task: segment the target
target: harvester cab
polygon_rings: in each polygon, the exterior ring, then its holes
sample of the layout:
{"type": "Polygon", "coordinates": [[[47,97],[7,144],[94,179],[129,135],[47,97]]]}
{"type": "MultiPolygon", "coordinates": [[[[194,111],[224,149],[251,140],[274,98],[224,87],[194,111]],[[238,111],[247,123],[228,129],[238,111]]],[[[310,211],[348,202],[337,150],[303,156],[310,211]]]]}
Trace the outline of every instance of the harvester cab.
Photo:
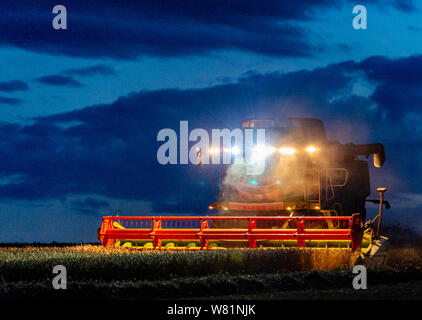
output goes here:
{"type": "Polygon", "coordinates": [[[259,150],[260,156],[266,158],[265,171],[258,175],[246,175],[246,165],[232,165],[224,169],[219,198],[211,208],[226,211],[219,214],[230,215],[244,214],[280,216],[313,215],[331,215],[350,216],[355,213],[360,213],[362,221],[366,218],[365,200],[370,194],[370,186],[368,162],[357,157],[373,155],[373,162],[375,167],[380,167],[384,164],[385,158],[384,147],[380,143],[360,145],[346,144],[328,140],[325,131],[322,121],[310,118],[290,118],[297,126],[283,127],[275,126],[273,120],[249,120],[242,123],[242,129],[255,128],[265,128],[266,135],[265,142],[265,147],[259,150]]]}

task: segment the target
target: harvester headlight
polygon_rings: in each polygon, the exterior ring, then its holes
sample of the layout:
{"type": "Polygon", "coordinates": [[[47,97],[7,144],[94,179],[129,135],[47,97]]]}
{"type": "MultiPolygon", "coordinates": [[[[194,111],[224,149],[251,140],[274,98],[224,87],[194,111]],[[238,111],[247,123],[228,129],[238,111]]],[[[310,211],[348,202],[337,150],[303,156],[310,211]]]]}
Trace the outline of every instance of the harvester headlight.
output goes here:
{"type": "Polygon", "coordinates": [[[290,155],[294,154],[296,150],[293,148],[285,147],[283,147],[279,149],[279,152],[284,155],[290,155]]]}
{"type": "Polygon", "coordinates": [[[306,148],[306,151],[310,153],[315,153],[313,152],[317,151],[317,148],[313,146],[310,146],[306,148]]]}
{"type": "Polygon", "coordinates": [[[210,148],[209,151],[210,154],[218,154],[220,151],[220,149],[218,148],[210,148]]]}

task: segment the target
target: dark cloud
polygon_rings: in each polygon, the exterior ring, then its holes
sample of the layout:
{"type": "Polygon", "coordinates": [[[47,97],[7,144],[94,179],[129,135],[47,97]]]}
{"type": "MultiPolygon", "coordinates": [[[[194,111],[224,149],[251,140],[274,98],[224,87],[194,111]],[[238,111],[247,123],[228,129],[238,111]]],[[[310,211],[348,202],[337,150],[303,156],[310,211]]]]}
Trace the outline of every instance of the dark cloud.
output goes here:
{"type": "Polygon", "coordinates": [[[21,1],[3,0],[0,4],[0,45],[16,47],[38,52],[46,52],[51,54],[87,57],[111,57],[117,59],[134,59],[142,55],[173,56],[201,54],[223,49],[238,49],[273,56],[311,56],[316,50],[309,42],[307,31],[298,26],[298,22],[312,19],[315,13],[323,9],[340,7],[343,2],[339,0],[318,0],[292,1],[288,0],[252,1],[236,0],[232,1],[220,0],[203,0],[199,2],[194,0],[129,1],[129,0],[115,2],[103,0],[92,1],[76,0],[60,2],[68,8],[68,30],[54,30],[51,24],[53,17],[51,12],[53,5],[49,0],[33,1],[21,1]]]}
{"type": "Polygon", "coordinates": [[[93,215],[97,215],[99,209],[109,208],[110,204],[106,201],[96,199],[89,197],[88,197],[83,200],[82,199],[72,200],[70,203],[71,208],[76,211],[83,214],[93,215]]]}
{"type": "MultiPolygon", "coordinates": [[[[23,1],[3,0],[0,4],[0,45],[16,47],[38,52],[46,52],[51,54],[87,57],[109,57],[117,59],[134,59],[142,55],[173,56],[201,54],[223,49],[236,49],[274,56],[307,56],[319,51],[318,46],[314,47],[308,36],[309,32],[300,27],[298,23],[313,19],[322,10],[341,8],[346,2],[341,0],[304,0],[300,1],[282,0],[256,1],[232,0],[201,0],[121,1],[117,2],[106,0],[89,1],[79,0],[67,0],[60,3],[68,8],[68,30],[54,30],[51,25],[53,16],[51,11],[54,4],[47,0],[33,1],[23,1]]],[[[412,1],[394,0],[382,5],[393,6],[395,9],[408,12],[414,10],[412,1]]],[[[376,2],[374,1],[362,1],[358,4],[376,2]]]]}
{"type": "Polygon", "coordinates": [[[339,43],[338,45],[337,43],[337,46],[341,51],[346,53],[350,52],[351,48],[348,44],[343,43],[339,43]]]}
{"type": "MultiPolygon", "coordinates": [[[[46,0],[34,1],[23,1],[3,0],[0,4],[0,45],[11,46],[44,53],[85,57],[110,57],[116,59],[135,59],[142,55],[165,56],[174,56],[202,54],[224,49],[237,49],[272,56],[309,56],[319,51],[319,46],[312,45],[308,35],[312,33],[299,26],[299,22],[311,20],[322,10],[341,8],[346,2],[341,0],[305,0],[299,1],[283,0],[255,1],[233,0],[204,0],[200,1],[190,0],[174,1],[170,0],[152,1],[116,1],[98,0],[94,1],[68,0],[60,2],[68,8],[68,30],[53,30],[51,23],[53,18],[51,1],[46,0]]],[[[394,0],[382,5],[392,6],[398,10],[409,12],[414,10],[412,1],[394,0]]],[[[358,4],[369,3],[376,1],[363,1],[358,4]]]]}
{"type": "Polygon", "coordinates": [[[405,59],[394,59],[376,56],[367,59],[360,64],[360,68],[364,70],[369,78],[378,82],[397,84],[414,85],[418,85],[422,84],[422,66],[420,63],[420,56],[412,56],[405,59]],[[402,75],[405,70],[406,74],[402,75]]]}
{"type": "MultiPolygon", "coordinates": [[[[165,199],[162,201],[154,201],[152,211],[157,214],[161,214],[162,213],[166,214],[170,213],[175,214],[191,214],[195,215],[200,214],[207,210],[203,209],[208,207],[208,205],[212,203],[212,198],[210,194],[208,198],[204,197],[200,198],[195,201],[193,197],[183,197],[173,202],[169,202],[165,199]]],[[[199,188],[199,185],[195,187],[199,188]]]]}
{"type": "MultiPolygon", "coordinates": [[[[235,0],[190,0],[132,1],[128,0],[118,1],[98,0],[94,1],[76,0],[67,0],[60,2],[68,9],[68,30],[54,30],[51,23],[53,18],[52,9],[54,4],[47,0],[33,1],[23,1],[3,0],[0,4],[0,46],[12,46],[32,51],[52,54],[85,57],[110,57],[116,59],[135,59],[142,55],[165,56],[198,55],[225,49],[235,49],[273,56],[310,56],[320,51],[320,45],[313,45],[309,35],[313,33],[299,26],[299,22],[311,20],[323,10],[340,8],[351,4],[341,0],[304,0],[300,1],[282,0],[253,1],[235,0]]],[[[407,12],[414,11],[413,1],[393,0],[386,3],[378,4],[407,12]]],[[[360,1],[359,4],[379,3],[375,1],[360,1]]]]}
{"type": "Polygon", "coordinates": [[[414,0],[391,0],[393,1],[385,0],[349,0],[349,2],[355,5],[363,5],[376,4],[381,9],[387,8],[391,7],[399,11],[401,11],[407,13],[413,12],[417,10],[414,4],[414,0]]]}
{"type": "Polygon", "coordinates": [[[190,1],[175,2],[171,1],[125,1],[121,3],[106,1],[87,2],[80,0],[61,2],[69,9],[68,30],[54,30],[51,25],[53,15],[51,14],[52,4],[44,1],[18,3],[6,1],[0,4],[0,45],[14,46],[37,52],[46,52],[57,55],[66,55],[86,57],[111,57],[117,59],[134,59],[141,55],[170,56],[201,54],[221,49],[239,49],[277,56],[305,56],[312,52],[311,47],[307,42],[306,31],[290,22],[283,23],[283,19],[305,19],[307,10],[321,4],[328,7],[328,1],[316,1],[315,5],[310,1],[296,7],[279,1],[273,1],[263,4],[246,4],[242,1],[201,1],[201,3],[190,1]]]}
{"type": "Polygon", "coordinates": [[[37,82],[49,85],[56,86],[78,87],[80,87],[84,86],[79,82],[80,81],[74,79],[71,77],[59,75],[48,75],[50,76],[46,76],[40,77],[35,79],[37,82]]]}
{"type": "Polygon", "coordinates": [[[392,6],[398,10],[406,12],[412,12],[416,10],[416,9],[413,3],[413,0],[397,0],[395,1],[389,1],[388,4],[392,6]]]}
{"type": "Polygon", "coordinates": [[[13,81],[0,82],[0,91],[10,92],[15,91],[22,91],[27,90],[29,89],[28,85],[24,82],[19,80],[11,80],[13,81]]]}
{"type": "Polygon", "coordinates": [[[73,76],[84,76],[103,75],[116,75],[116,73],[115,69],[109,66],[101,64],[100,64],[89,67],[81,68],[75,68],[63,70],[61,73],[73,76]]]}
{"type": "Polygon", "coordinates": [[[418,33],[422,31],[422,27],[418,26],[408,26],[407,29],[413,31],[418,32],[418,33]]]}
{"type": "Polygon", "coordinates": [[[111,103],[39,118],[31,125],[6,124],[0,125],[0,154],[2,161],[0,176],[6,177],[17,175],[22,178],[14,183],[0,185],[0,197],[30,199],[59,197],[70,194],[98,194],[105,197],[151,201],[156,212],[181,212],[182,208],[191,212],[205,210],[213,197],[209,170],[190,165],[160,166],[157,161],[156,154],[159,144],[156,140],[157,132],[164,128],[178,129],[180,120],[188,120],[191,128],[236,128],[244,118],[273,117],[283,122],[290,116],[316,117],[325,120],[329,137],[357,143],[385,142],[387,153],[387,169],[382,169],[383,175],[389,170],[396,173],[398,180],[394,182],[396,190],[405,191],[408,185],[414,184],[413,192],[422,192],[422,188],[418,182],[421,178],[422,164],[415,160],[422,156],[420,148],[416,148],[422,140],[422,119],[418,107],[422,101],[422,82],[415,76],[422,67],[422,55],[398,59],[373,57],[360,62],[349,61],[311,70],[286,73],[259,74],[254,72],[246,73],[238,82],[206,88],[181,90],[173,89],[134,92],[111,103]],[[359,91],[359,83],[364,83],[364,89],[373,87],[371,92],[359,91]],[[402,157],[411,151],[413,157],[402,157]]]}
{"type": "Polygon", "coordinates": [[[23,103],[23,100],[15,98],[4,97],[0,96],[0,104],[15,106],[20,104],[23,103]]]}

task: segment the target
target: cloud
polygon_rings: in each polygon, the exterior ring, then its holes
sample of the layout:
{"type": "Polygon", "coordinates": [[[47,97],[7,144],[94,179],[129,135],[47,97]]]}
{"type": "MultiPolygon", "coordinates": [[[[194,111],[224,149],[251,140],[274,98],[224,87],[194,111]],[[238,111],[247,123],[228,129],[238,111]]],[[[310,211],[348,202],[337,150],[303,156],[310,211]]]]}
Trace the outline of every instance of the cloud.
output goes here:
{"type": "Polygon", "coordinates": [[[422,193],[403,193],[399,194],[399,200],[394,204],[402,208],[413,209],[417,209],[421,207],[422,205],[422,193]]]}
{"type": "Polygon", "coordinates": [[[414,5],[412,0],[397,0],[389,3],[391,5],[398,10],[406,12],[412,12],[416,10],[416,8],[414,5]]]}
{"type": "Polygon", "coordinates": [[[49,85],[56,86],[78,87],[80,87],[84,86],[79,81],[72,78],[72,77],[57,75],[48,75],[50,76],[46,76],[40,77],[35,79],[37,82],[49,85]]]}
{"type": "MultiPolygon", "coordinates": [[[[312,21],[322,10],[337,9],[350,4],[342,0],[311,0],[297,1],[283,0],[251,1],[237,0],[227,1],[223,0],[139,1],[126,0],[118,2],[103,0],[90,1],[78,0],[65,0],[60,3],[68,8],[68,30],[54,30],[50,24],[53,18],[51,2],[47,0],[18,2],[11,0],[3,0],[0,5],[0,46],[11,46],[42,53],[93,58],[134,59],[143,56],[175,57],[185,55],[197,55],[232,49],[272,56],[296,57],[310,56],[319,51],[320,45],[314,43],[312,32],[304,27],[302,22],[312,21]]],[[[412,1],[395,0],[380,4],[408,13],[415,10],[412,1]]],[[[364,1],[364,3],[379,3],[375,1],[364,1]]]]}
{"type": "Polygon", "coordinates": [[[345,53],[349,53],[351,49],[350,45],[349,45],[345,43],[339,43],[338,45],[337,43],[337,48],[341,51],[345,53]]]}
{"type": "Polygon", "coordinates": [[[399,11],[406,12],[404,13],[409,13],[413,12],[417,10],[414,4],[414,0],[395,0],[391,1],[369,0],[359,1],[353,0],[348,1],[354,4],[363,4],[361,5],[375,4],[379,6],[381,8],[391,7],[399,11]]]}
{"type": "Polygon", "coordinates": [[[413,31],[418,32],[418,33],[422,31],[422,27],[418,26],[413,26],[411,25],[407,27],[407,29],[413,31]]]}
{"type": "Polygon", "coordinates": [[[340,7],[343,1],[338,0],[308,0],[299,2],[272,0],[263,2],[238,0],[231,1],[217,0],[203,0],[199,2],[194,0],[172,1],[131,1],[117,2],[101,0],[87,2],[83,0],[61,1],[68,9],[68,30],[54,30],[51,25],[53,16],[51,13],[52,3],[46,0],[26,2],[3,0],[0,6],[0,45],[11,46],[42,53],[83,57],[110,57],[116,59],[135,59],[143,55],[162,56],[175,56],[211,53],[217,50],[237,49],[272,56],[308,56],[314,53],[315,49],[308,39],[308,31],[299,26],[299,22],[311,20],[319,10],[340,7]]]}
{"type": "MultiPolygon", "coordinates": [[[[290,116],[316,117],[324,120],[329,137],[344,142],[366,143],[379,142],[385,143],[387,152],[386,168],[376,170],[372,182],[388,183],[391,191],[422,193],[420,183],[422,168],[420,146],[422,142],[422,118],[416,107],[422,102],[422,82],[415,76],[422,66],[422,55],[396,59],[372,57],[361,62],[348,61],[306,71],[262,74],[248,72],[238,82],[198,89],[172,89],[134,92],[109,104],[92,106],[77,110],[38,118],[30,125],[0,124],[0,155],[3,161],[0,171],[0,177],[20,176],[17,182],[0,184],[0,197],[10,199],[41,199],[56,198],[71,194],[97,194],[104,198],[150,201],[156,212],[181,212],[204,213],[213,196],[209,170],[192,165],[176,165],[162,166],[157,162],[156,153],[160,144],[156,139],[158,131],[164,128],[178,129],[180,120],[188,120],[190,128],[237,128],[245,118],[274,118],[283,122],[290,116]],[[372,88],[369,92],[360,90],[363,82],[365,88],[372,88]]],[[[83,201],[84,206],[94,205],[92,201],[83,201]]]]}
{"type": "Polygon", "coordinates": [[[13,81],[0,82],[0,91],[10,92],[15,91],[24,91],[29,89],[28,85],[24,82],[19,80],[11,80],[13,81]]]}
{"type": "Polygon", "coordinates": [[[115,69],[109,66],[101,64],[100,64],[89,67],[68,69],[61,71],[61,73],[73,76],[84,76],[103,75],[116,75],[116,73],[115,69]]]}
{"type": "Polygon", "coordinates": [[[97,215],[99,209],[109,208],[111,206],[110,205],[107,201],[101,200],[96,199],[91,197],[88,197],[83,200],[79,199],[75,200],[72,200],[70,203],[72,209],[80,213],[92,215],[97,215]]]}
{"type": "Polygon", "coordinates": [[[10,105],[11,106],[15,106],[20,104],[23,103],[23,100],[14,98],[4,97],[0,96],[0,104],[10,105]]]}

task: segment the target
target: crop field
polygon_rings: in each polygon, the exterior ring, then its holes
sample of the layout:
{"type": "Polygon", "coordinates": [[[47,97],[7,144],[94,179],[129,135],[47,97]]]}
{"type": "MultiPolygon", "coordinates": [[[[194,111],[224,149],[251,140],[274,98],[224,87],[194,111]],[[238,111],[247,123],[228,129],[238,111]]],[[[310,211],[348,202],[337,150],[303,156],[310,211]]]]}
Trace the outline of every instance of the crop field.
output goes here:
{"type": "Polygon", "coordinates": [[[386,264],[375,269],[368,270],[368,290],[352,290],[352,268],[359,255],[344,249],[303,249],[261,250],[251,249],[184,252],[158,251],[138,251],[126,248],[104,248],[98,245],[60,245],[56,244],[46,245],[36,244],[28,245],[6,244],[0,245],[0,299],[31,299],[35,298],[60,299],[168,299],[217,299],[221,298],[264,299],[274,299],[367,298],[422,298],[422,240],[414,239],[410,241],[395,241],[389,251],[389,259],[386,264]],[[67,270],[67,290],[53,290],[51,282],[54,276],[52,270],[55,265],[64,265],[67,270]]]}

